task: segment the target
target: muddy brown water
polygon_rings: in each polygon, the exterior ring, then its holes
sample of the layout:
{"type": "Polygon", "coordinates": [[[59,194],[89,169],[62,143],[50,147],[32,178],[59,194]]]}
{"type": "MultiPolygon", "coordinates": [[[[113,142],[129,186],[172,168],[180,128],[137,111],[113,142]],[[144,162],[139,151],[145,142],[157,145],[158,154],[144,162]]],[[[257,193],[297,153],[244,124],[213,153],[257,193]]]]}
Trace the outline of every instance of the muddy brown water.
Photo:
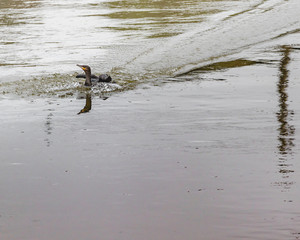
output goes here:
{"type": "Polygon", "coordinates": [[[213,240],[220,239],[300,239],[299,173],[300,169],[298,131],[299,126],[300,54],[297,10],[300,6],[296,1],[156,1],[24,1],[5,0],[0,3],[0,30],[2,38],[0,44],[0,105],[1,109],[0,146],[0,239],[9,240],[128,239],[193,239],[213,240]],[[118,83],[114,85],[103,85],[90,89],[84,88],[75,76],[79,71],[74,64],[87,62],[92,66],[95,72],[108,71],[118,83]],[[289,12],[289,17],[277,22],[277,17],[289,12]],[[252,34],[255,20],[260,24],[256,29],[256,34],[252,34]],[[202,51],[197,53],[197,41],[202,51]]]}

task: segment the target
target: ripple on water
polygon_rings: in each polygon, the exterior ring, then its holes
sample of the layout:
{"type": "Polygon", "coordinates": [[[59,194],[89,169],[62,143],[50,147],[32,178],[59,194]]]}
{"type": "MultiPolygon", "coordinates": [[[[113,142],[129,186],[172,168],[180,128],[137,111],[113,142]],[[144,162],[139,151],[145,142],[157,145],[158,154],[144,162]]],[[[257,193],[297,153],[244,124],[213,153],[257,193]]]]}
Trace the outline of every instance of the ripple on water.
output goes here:
{"type": "Polygon", "coordinates": [[[125,82],[111,83],[99,83],[91,88],[83,86],[84,81],[76,79],[75,75],[61,74],[51,74],[53,75],[44,76],[21,80],[21,81],[8,82],[0,83],[0,93],[7,95],[14,95],[24,97],[58,97],[62,98],[71,97],[78,94],[90,90],[93,95],[99,96],[103,93],[121,91],[128,88],[132,83],[125,82]]]}

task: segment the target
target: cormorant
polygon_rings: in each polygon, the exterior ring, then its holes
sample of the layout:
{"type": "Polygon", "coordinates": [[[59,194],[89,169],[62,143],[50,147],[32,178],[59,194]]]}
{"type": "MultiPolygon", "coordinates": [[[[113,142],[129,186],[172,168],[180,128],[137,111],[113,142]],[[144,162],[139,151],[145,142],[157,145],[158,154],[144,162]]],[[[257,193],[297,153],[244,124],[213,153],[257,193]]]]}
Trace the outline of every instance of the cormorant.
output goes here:
{"type": "Polygon", "coordinates": [[[112,79],[109,75],[105,74],[101,74],[98,78],[96,75],[92,74],[91,73],[91,68],[87,65],[78,65],[77,63],[77,66],[81,68],[85,73],[85,75],[81,74],[77,75],[76,78],[86,78],[86,80],[84,85],[87,86],[91,86],[96,82],[111,82],[112,80],[112,79]]]}

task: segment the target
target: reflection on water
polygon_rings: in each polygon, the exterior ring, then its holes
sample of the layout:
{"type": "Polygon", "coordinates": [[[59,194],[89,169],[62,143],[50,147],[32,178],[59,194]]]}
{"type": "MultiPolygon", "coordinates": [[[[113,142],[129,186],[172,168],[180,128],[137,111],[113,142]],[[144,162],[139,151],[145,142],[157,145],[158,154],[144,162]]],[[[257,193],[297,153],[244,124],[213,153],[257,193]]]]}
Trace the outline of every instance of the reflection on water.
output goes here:
{"type": "MultiPolygon", "coordinates": [[[[179,74],[174,78],[168,78],[168,80],[173,81],[180,81],[180,79],[183,79],[184,81],[189,80],[197,80],[202,78],[204,73],[212,71],[219,71],[228,69],[254,65],[257,64],[268,64],[268,62],[266,61],[255,61],[244,59],[236,59],[234,60],[217,62],[212,64],[209,64],[199,68],[183,74],[179,74]]],[[[216,80],[225,80],[223,79],[213,79],[216,80]]]]}
{"type": "Polygon", "coordinates": [[[40,2],[39,0],[33,0],[29,1],[19,0],[1,0],[0,3],[0,9],[15,8],[13,9],[24,8],[31,8],[36,6],[41,3],[40,2]]]}
{"type": "MultiPolygon", "coordinates": [[[[108,99],[111,93],[109,92],[102,92],[99,94],[95,94],[92,89],[91,91],[86,92],[85,96],[86,102],[84,107],[77,113],[78,115],[82,113],[86,113],[90,111],[92,107],[92,97],[96,97],[95,96],[99,97],[99,99],[106,100],[108,99]]],[[[83,97],[83,96],[79,96],[80,99],[85,97],[83,97]]]]}
{"type": "MultiPolygon", "coordinates": [[[[277,86],[277,90],[279,98],[279,109],[277,113],[277,119],[279,124],[278,133],[278,142],[279,140],[278,148],[278,152],[280,155],[279,162],[280,172],[284,178],[288,178],[290,174],[295,171],[291,169],[292,165],[288,161],[289,157],[293,155],[294,140],[295,128],[291,123],[294,114],[293,110],[289,109],[288,98],[289,74],[288,66],[290,61],[291,46],[282,46],[281,48],[282,58],[280,62],[279,71],[279,80],[277,86]]],[[[288,190],[293,183],[287,181],[279,184],[288,190]]]]}
{"type": "Polygon", "coordinates": [[[53,114],[51,113],[50,112],[47,116],[45,124],[45,131],[47,135],[47,136],[44,141],[46,142],[48,148],[49,147],[50,147],[51,142],[49,138],[52,132],[52,120],[53,114]]]}
{"type": "Polygon", "coordinates": [[[84,109],[79,110],[81,111],[76,114],[86,113],[90,111],[92,107],[92,104],[91,93],[86,93],[86,103],[84,107],[82,108],[84,109]]]}
{"type": "Polygon", "coordinates": [[[180,0],[168,1],[163,0],[155,1],[138,1],[124,0],[122,1],[109,1],[102,4],[109,8],[117,10],[103,15],[112,19],[122,19],[123,21],[122,25],[108,27],[108,29],[112,29],[120,31],[140,31],[146,33],[145,37],[150,38],[168,37],[177,35],[185,31],[183,25],[194,23],[198,23],[204,20],[205,16],[216,13],[221,11],[216,4],[212,4],[205,1],[191,1],[193,0],[185,1],[180,0]],[[177,25],[176,29],[173,25],[177,25]]]}
{"type": "MultiPolygon", "coordinates": [[[[46,110],[50,112],[49,113],[46,118],[46,121],[44,125],[45,126],[45,130],[44,130],[47,135],[45,139],[43,140],[46,142],[46,146],[49,147],[50,147],[51,143],[50,136],[51,135],[53,130],[52,123],[53,113],[54,109],[53,108],[49,108],[46,110]]],[[[54,104],[50,101],[48,101],[48,104],[50,105],[54,104]]]]}

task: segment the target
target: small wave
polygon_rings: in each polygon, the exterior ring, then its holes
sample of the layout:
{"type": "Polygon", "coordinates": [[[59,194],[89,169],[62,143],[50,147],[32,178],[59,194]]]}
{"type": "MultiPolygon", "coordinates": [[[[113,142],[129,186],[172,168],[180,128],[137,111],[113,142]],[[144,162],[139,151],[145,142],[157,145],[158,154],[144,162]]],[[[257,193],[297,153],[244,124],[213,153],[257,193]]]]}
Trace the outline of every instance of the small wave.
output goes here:
{"type": "Polygon", "coordinates": [[[199,23],[194,29],[185,33],[172,38],[168,41],[140,55],[126,66],[129,71],[138,71],[151,73],[164,76],[174,76],[185,73],[209,64],[220,61],[220,59],[225,59],[234,54],[238,53],[255,45],[269,41],[287,34],[293,33],[298,31],[300,23],[300,5],[298,0],[285,1],[279,0],[272,0],[268,1],[263,1],[247,11],[240,12],[239,14],[233,14],[228,17],[215,22],[209,29],[203,23],[199,23]]]}
{"type": "Polygon", "coordinates": [[[91,91],[95,95],[99,96],[104,93],[112,92],[121,91],[129,87],[130,83],[125,82],[117,83],[99,83],[91,88],[88,88],[83,85],[83,81],[79,81],[74,75],[62,74],[53,74],[51,75],[43,76],[19,81],[9,82],[5,82],[0,84],[0,93],[7,95],[15,95],[23,97],[58,97],[62,98],[71,97],[78,94],[82,92],[91,91]]]}

